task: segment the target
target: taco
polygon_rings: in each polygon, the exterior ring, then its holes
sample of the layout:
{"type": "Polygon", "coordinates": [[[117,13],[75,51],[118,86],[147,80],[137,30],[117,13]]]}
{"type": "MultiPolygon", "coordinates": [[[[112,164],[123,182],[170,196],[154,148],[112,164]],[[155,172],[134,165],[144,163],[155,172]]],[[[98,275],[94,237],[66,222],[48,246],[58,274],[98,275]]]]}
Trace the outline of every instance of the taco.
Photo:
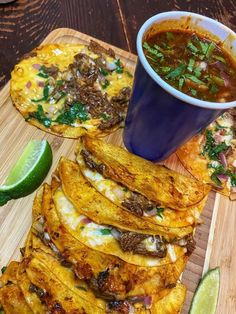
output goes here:
{"type": "Polygon", "coordinates": [[[234,108],[224,113],[204,130],[204,131],[194,137],[177,151],[177,155],[184,166],[191,174],[199,180],[212,186],[214,190],[224,195],[229,196],[232,201],[236,199],[236,134],[235,130],[236,128],[236,109],[234,108]]]}
{"type": "Polygon", "coordinates": [[[26,120],[30,123],[47,132],[64,137],[77,138],[87,133],[93,136],[103,136],[119,128],[123,122],[126,113],[132,85],[132,76],[129,72],[115,55],[113,49],[105,49],[96,42],[92,41],[88,46],[80,44],[50,44],[41,46],[35,49],[24,57],[15,67],[11,75],[11,97],[14,104],[26,120]]]}
{"type": "Polygon", "coordinates": [[[105,142],[88,137],[84,137],[82,142],[77,149],[77,155],[81,154],[87,167],[98,172],[107,178],[109,178],[121,184],[132,192],[135,192],[139,195],[146,197],[146,202],[151,201],[157,205],[165,206],[172,209],[180,211],[186,211],[189,207],[196,206],[205,198],[209,191],[209,187],[195,180],[182,175],[163,166],[154,164],[130,153],[122,148],[105,142]]]}

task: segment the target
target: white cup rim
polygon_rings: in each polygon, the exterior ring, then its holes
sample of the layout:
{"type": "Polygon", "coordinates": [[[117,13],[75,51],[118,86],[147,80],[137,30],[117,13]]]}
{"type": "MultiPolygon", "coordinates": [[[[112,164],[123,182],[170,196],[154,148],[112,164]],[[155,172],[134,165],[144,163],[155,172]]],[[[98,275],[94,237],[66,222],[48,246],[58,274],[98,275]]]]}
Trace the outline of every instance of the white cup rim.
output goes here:
{"type": "Polygon", "coordinates": [[[236,100],[234,101],[221,103],[217,102],[213,102],[205,101],[192,97],[176,89],[163,80],[152,68],[148,62],[144,54],[142,44],[143,36],[146,31],[160,18],[166,18],[166,20],[171,17],[181,17],[190,16],[203,19],[215,24],[217,26],[231,34],[236,38],[236,34],[229,28],[221,23],[210,18],[202,15],[190,12],[184,11],[168,11],[155,15],[150,18],[143,24],[138,33],[136,43],[138,56],[141,63],[146,71],[153,80],[165,90],[170,94],[179,99],[189,104],[200,107],[208,109],[213,109],[220,110],[228,109],[236,106],[236,100]]]}

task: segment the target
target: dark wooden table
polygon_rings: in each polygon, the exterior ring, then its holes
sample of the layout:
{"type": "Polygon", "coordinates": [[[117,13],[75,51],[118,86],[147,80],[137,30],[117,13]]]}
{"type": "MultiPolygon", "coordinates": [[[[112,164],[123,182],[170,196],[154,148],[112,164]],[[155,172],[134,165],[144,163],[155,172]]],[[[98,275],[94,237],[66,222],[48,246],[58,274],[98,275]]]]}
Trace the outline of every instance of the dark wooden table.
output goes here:
{"type": "Polygon", "coordinates": [[[21,57],[39,44],[53,29],[61,27],[69,27],[80,31],[129,51],[136,52],[135,45],[136,35],[140,27],[147,18],[160,12],[172,10],[182,10],[191,11],[209,16],[219,20],[235,30],[236,28],[236,0],[145,0],[39,0],[19,0],[9,4],[0,4],[0,88],[10,79],[10,72],[14,65],[21,57]]]}

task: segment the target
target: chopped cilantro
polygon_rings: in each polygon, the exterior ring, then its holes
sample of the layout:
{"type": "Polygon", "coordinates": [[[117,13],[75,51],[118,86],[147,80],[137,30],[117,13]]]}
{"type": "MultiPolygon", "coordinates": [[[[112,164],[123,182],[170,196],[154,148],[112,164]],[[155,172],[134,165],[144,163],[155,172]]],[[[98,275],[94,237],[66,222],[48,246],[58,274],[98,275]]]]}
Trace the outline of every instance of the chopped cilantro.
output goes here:
{"type": "Polygon", "coordinates": [[[211,83],[210,88],[209,90],[211,94],[215,94],[219,91],[218,87],[214,84],[212,84],[211,83]]]}
{"type": "Polygon", "coordinates": [[[49,91],[50,87],[49,84],[47,84],[44,86],[43,93],[43,98],[35,100],[33,99],[31,99],[32,102],[36,102],[37,104],[37,102],[46,101],[48,99],[49,95],[49,91]]]}
{"type": "Polygon", "coordinates": [[[196,96],[197,95],[197,91],[195,89],[191,88],[189,88],[190,91],[193,96],[196,96]]]}
{"type": "Polygon", "coordinates": [[[179,89],[181,90],[184,84],[185,80],[185,78],[184,77],[180,77],[179,80],[179,89]]]}
{"type": "Polygon", "coordinates": [[[228,148],[227,144],[224,142],[221,143],[217,145],[213,137],[212,131],[208,130],[206,132],[206,142],[204,146],[202,154],[204,155],[207,154],[210,159],[213,160],[218,160],[219,154],[222,152],[226,151],[228,148]]]}
{"type": "Polygon", "coordinates": [[[214,59],[219,61],[223,63],[226,63],[225,59],[223,57],[216,55],[212,55],[212,59],[213,57],[214,59]]]}
{"type": "Polygon", "coordinates": [[[115,72],[116,70],[116,73],[120,74],[123,73],[123,66],[121,64],[120,59],[118,59],[114,62],[116,66],[115,72]]]}
{"type": "Polygon", "coordinates": [[[206,85],[205,84],[204,82],[193,75],[186,73],[185,76],[187,78],[194,82],[194,83],[202,85],[206,85]]]}
{"type": "Polygon", "coordinates": [[[100,232],[102,235],[110,235],[111,234],[111,230],[107,228],[103,228],[105,229],[101,229],[100,232]]]}
{"type": "Polygon", "coordinates": [[[184,64],[180,64],[180,66],[179,66],[175,69],[168,73],[165,77],[166,79],[170,79],[171,80],[175,79],[181,75],[184,71],[186,67],[186,65],[184,64]]]}
{"type": "Polygon", "coordinates": [[[56,118],[55,122],[57,122],[60,124],[72,125],[78,118],[81,121],[85,121],[89,119],[87,110],[86,110],[85,106],[78,102],[76,103],[74,103],[72,107],[62,113],[56,118]]]}
{"type": "Polygon", "coordinates": [[[224,86],[225,84],[223,79],[217,76],[212,75],[211,78],[218,86],[224,86]]]}
{"type": "Polygon", "coordinates": [[[105,89],[110,85],[110,83],[106,78],[103,84],[102,83],[102,88],[105,89]]]}
{"type": "Polygon", "coordinates": [[[198,78],[201,76],[202,68],[198,67],[196,67],[193,71],[194,75],[198,78]]]}
{"type": "Polygon", "coordinates": [[[107,121],[111,119],[111,116],[104,112],[105,113],[101,113],[100,117],[104,120],[107,121]]]}
{"type": "Polygon", "coordinates": [[[52,120],[45,115],[42,105],[38,105],[37,110],[37,111],[30,113],[30,117],[32,117],[36,119],[46,127],[47,127],[47,128],[51,126],[52,120]]]}
{"type": "Polygon", "coordinates": [[[195,60],[191,58],[190,57],[189,62],[187,68],[188,71],[191,72],[193,71],[194,63],[195,65],[195,60]]]}
{"type": "Polygon", "coordinates": [[[144,42],[143,44],[143,48],[145,48],[149,53],[158,58],[163,58],[164,56],[163,54],[156,49],[150,47],[147,42],[144,42]]]}
{"type": "Polygon", "coordinates": [[[36,75],[43,78],[48,78],[49,76],[46,72],[46,67],[43,65],[42,65],[39,70],[39,73],[36,75]]]}
{"type": "Polygon", "coordinates": [[[212,41],[208,46],[208,48],[205,54],[206,58],[209,59],[209,58],[213,52],[216,46],[215,45],[212,41]]]}
{"type": "Polygon", "coordinates": [[[199,51],[199,49],[190,41],[187,46],[188,49],[195,54],[197,54],[199,51]]]}
{"type": "Polygon", "coordinates": [[[61,86],[63,85],[64,81],[62,80],[57,80],[56,83],[56,85],[61,86]]]}
{"type": "Polygon", "coordinates": [[[103,67],[102,69],[100,66],[99,71],[103,76],[107,76],[109,74],[108,71],[106,71],[103,67]]]}
{"type": "Polygon", "coordinates": [[[5,270],[6,272],[7,266],[3,266],[1,269],[2,274],[4,274],[5,270]]]}
{"type": "Polygon", "coordinates": [[[171,67],[165,66],[161,67],[160,68],[161,72],[164,74],[166,74],[170,72],[171,71],[171,67]]]}
{"type": "Polygon", "coordinates": [[[123,191],[126,192],[128,191],[128,188],[127,187],[123,187],[123,191]]]}
{"type": "Polygon", "coordinates": [[[156,208],[157,212],[157,216],[160,216],[158,217],[163,218],[163,216],[164,208],[160,207],[158,207],[156,208]]]}

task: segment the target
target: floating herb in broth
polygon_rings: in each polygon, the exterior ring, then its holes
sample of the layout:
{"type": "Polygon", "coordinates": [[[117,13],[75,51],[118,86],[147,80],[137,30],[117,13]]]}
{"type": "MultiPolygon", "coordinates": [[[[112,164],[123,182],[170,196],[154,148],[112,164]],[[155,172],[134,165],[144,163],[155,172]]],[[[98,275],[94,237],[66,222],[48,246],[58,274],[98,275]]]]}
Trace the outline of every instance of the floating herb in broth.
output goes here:
{"type": "Polygon", "coordinates": [[[206,101],[217,102],[228,102],[236,99],[236,64],[227,52],[222,49],[222,44],[213,42],[209,39],[188,31],[177,30],[170,32],[162,31],[147,39],[143,44],[143,49],[146,57],[151,66],[159,76],[175,88],[190,96],[206,101]]]}

